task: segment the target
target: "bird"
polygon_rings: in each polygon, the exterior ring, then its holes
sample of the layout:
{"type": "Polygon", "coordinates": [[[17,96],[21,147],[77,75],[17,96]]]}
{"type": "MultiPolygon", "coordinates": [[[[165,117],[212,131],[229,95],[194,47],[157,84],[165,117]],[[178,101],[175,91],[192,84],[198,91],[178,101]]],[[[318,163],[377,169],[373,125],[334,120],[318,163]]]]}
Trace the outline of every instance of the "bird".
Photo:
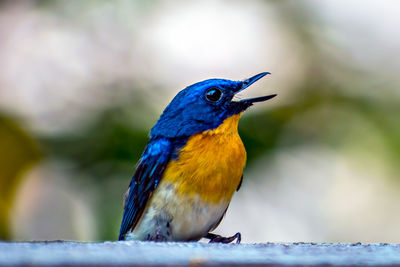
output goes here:
{"type": "Polygon", "coordinates": [[[243,178],[243,171],[246,161],[246,151],[238,132],[238,124],[242,113],[255,103],[268,100],[276,96],[275,94],[240,100],[233,99],[235,95],[270,73],[262,72],[248,79],[237,81],[225,79],[208,79],[189,86],[178,93],[167,106],[149,133],[149,140],[138,162],[127,191],[124,196],[123,215],[118,240],[131,240],[165,242],[170,241],[197,241],[202,238],[209,239],[211,243],[232,243],[236,238],[236,244],[241,242],[241,232],[229,237],[225,237],[211,233],[221,222],[227,210],[233,194],[240,189],[243,178]]]}

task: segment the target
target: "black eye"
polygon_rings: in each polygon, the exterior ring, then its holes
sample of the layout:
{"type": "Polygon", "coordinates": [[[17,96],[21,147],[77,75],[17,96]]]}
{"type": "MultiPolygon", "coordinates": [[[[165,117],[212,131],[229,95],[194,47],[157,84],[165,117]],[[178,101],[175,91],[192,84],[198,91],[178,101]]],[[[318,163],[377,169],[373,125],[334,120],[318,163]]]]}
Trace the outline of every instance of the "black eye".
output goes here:
{"type": "Polygon", "coordinates": [[[222,93],[220,89],[215,87],[208,89],[205,94],[206,99],[212,102],[216,102],[221,99],[222,95],[222,93]]]}

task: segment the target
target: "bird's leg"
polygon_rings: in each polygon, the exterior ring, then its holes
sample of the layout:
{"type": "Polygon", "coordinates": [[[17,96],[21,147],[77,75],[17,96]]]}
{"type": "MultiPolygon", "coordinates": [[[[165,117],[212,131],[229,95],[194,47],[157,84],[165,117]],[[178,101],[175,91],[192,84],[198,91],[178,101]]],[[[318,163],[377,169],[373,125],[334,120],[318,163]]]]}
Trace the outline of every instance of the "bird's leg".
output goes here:
{"type": "Polygon", "coordinates": [[[239,244],[241,241],[241,236],[240,232],[239,232],[234,235],[230,237],[222,237],[222,236],[210,233],[209,233],[204,237],[211,240],[210,241],[209,243],[230,243],[236,239],[236,244],[239,244]]]}

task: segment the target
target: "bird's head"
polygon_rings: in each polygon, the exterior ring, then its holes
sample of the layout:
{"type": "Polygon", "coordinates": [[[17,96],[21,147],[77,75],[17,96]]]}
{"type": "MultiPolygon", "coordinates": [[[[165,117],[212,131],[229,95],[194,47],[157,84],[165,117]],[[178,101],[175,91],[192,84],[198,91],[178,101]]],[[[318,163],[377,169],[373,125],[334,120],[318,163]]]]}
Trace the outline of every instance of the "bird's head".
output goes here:
{"type": "Polygon", "coordinates": [[[223,79],[211,79],[196,83],[186,88],[178,93],[164,111],[150,133],[150,138],[159,137],[164,137],[171,138],[189,136],[199,132],[217,128],[226,118],[244,111],[254,103],[268,100],[276,96],[276,94],[240,100],[233,100],[234,96],[247,88],[252,84],[269,73],[263,72],[243,81],[235,81],[223,79]]]}

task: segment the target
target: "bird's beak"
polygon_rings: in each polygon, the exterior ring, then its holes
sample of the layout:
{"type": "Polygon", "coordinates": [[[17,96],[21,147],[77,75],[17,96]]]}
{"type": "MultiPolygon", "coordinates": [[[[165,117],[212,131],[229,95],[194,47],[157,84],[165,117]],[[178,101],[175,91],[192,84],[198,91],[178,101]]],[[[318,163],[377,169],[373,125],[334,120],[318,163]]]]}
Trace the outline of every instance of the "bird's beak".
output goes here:
{"type": "MultiPolygon", "coordinates": [[[[258,97],[253,98],[245,99],[239,101],[235,101],[235,102],[243,104],[243,106],[247,106],[248,107],[252,105],[253,103],[258,102],[262,102],[268,100],[277,96],[277,94],[273,94],[271,95],[270,95],[258,97]]],[[[242,85],[238,91],[235,94],[242,91],[247,88],[252,84],[254,83],[263,77],[271,73],[267,72],[263,72],[243,81],[242,80],[242,85]]]]}

